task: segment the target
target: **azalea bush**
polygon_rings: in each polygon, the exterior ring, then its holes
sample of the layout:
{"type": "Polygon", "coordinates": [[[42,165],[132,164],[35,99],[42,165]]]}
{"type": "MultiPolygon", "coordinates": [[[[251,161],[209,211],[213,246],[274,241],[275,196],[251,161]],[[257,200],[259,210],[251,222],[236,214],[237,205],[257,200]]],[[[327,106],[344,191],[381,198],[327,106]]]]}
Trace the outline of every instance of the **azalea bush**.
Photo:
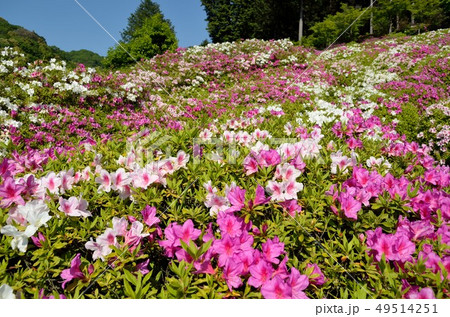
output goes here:
{"type": "Polygon", "coordinates": [[[380,39],[321,52],[294,46],[291,42],[251,40],[180,49],[157,56],[125,72],[107,72],[81,66],[71,70],[57,60],[24,63],[19,52],[7,48],[0,53],[0,123],[1,129],[0,192],[0,298],[448,298],[450,261],[449,247],[450,187],[448,107],[449,30],[442,30],[411,37],[380,39]]]}

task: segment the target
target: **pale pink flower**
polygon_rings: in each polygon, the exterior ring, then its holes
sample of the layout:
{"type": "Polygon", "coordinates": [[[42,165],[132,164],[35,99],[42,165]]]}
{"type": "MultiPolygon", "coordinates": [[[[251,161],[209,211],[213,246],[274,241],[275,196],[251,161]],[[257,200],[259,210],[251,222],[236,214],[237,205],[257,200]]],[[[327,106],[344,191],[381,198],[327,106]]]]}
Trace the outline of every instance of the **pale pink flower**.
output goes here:
{"type": "Polygon", "coordinates": [[[83,169],[81,179],[85,181],[89,181],[90,179],[91,170],[90,166],[87,166],[87,167],[83,169]]]}
{"type": "Polygon", "coordinates": [[[126,185],[128,185],[131,181],[129,174],[122,168],[120,168],[115,172],[111,173],[110,177],[111,179],[111,187],[113,190],[120,191],[124,191],[126,185]]]}
{"type": "Polygon", "coordinates": [[[147,169],[143,168],[145,169],[140,169],[136,171],[132,174],[132,178],[133,186],[137,188],[140,188],[147,189],[149,185],[150,185],[158,180],[159,178],[158,176],[150,172],[147,169]]]}
{"type": "Polygon", "coordinates": [[[175,161],[175,169],[177,170],[181,168],[186,168],[186,166],[189,161],[190,156],[183,151],[179,151],[177,154],[175,161]]]}
{"type": "Polygon", "coordinates": [[[62,183],[60,178],[56,176],[57,175],[53,172],[50,172],[44,179],[43,177],[42,183],[43,187],[49,190],[50,193],[57,194],[59,193],[59,189],[62,183]]]}
{"type": "Polygon", "coordinates": [[[205,202],[205,206],[209,208],[210,208],[210,215],[213,216],[218,214],[219,212],[227,210],[230,206],[230,204],[227,198],[213,194],[209,196],[205,202]]]}
{"type": "Polygon", "coordinates": [[[77,217],[80,216],[85,218],[86,217],[92,216],[90,212],[88,211],[87,210],[88,202],[85,200],[81,198],[79,199],[75,197],[71,197],[67,200],[61,197],[60,196],[59,201],[60,206],[57,209],[63,212],[67,215],[69,216],[73,216],[77,217]]]}
{"type": "Polygon", "coordinates": [[[285,187],[285,183],[280,183],[273,181],[269,181],[267,186],[266,189],[271,195],[271,200],[274,201],[283,201],[285,200],[284,193],[285,187]]]}
{"type": "Polygon", "coordinates": [[[298,170],[293,166],[289,164],[285,163],[282,165],[278,165],[276,169],[274,178],[277,179],[284,181],[296,180],[296,178],[300,176],[302,172],[298,170]]]}
{"type": "Polygon", "coordinates": [[[74,176],[74,171],[72,167],[69,171],[63,171],[59,173],[59,175],[61,179],[61,189],[60,187],[61,193],[65,193],[65,191],[71,190],[74,183],[74,179],[73,174],[74,176]]]}
{"type": "Polygon", "coordinates": [[[100,176],[95,178],[95,181],[100,185],[98,189],[98,192],[104,191],[105,192],[110,192],[112,183],[111,176],[106,170],[102,169],[100,172],[100,176]]]}

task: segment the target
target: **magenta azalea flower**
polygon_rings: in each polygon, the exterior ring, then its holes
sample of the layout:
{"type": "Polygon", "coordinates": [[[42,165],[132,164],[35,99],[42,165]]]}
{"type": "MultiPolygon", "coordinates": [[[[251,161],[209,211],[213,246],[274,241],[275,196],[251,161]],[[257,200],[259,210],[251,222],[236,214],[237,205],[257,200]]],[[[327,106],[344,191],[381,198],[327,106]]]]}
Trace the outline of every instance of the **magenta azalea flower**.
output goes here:
{"type": "Polygon", "coordinates": [[[226,211],[229,212],[240,211],[244,206],[245,208],[245,196],[246,190],[240,188],[240,187],[237,186],[229,190],[227,197],[229,201],[232,205],[233,206],[226,211]]]}
{"type": "Polygon", "coordinates": [[[200,236],[201,232],[201,230],[195,229],[192,220],[189,219],[181,226],[178,225],[174,227],[174,232],[177,237],[178,238],[187,243],[189,243],[189,240],[195,240],[200,236]]]}
{"type": "Polygon", "coordinates": [[[428,288],[422,288],[420,291],[416,290],[412,290],[405,294],[405,298],[410,299],[434,299],[436,298],[434,292],[431,288],[427,287],[428,288]]]}
{"type": "Polygon", "coordinates": [[[66,269],[61,272],[61,276],[64,280],[62,287],[64,289],[66,284],[74,279],[81,279],[85,278],[84,274],[82,273],[80,269],[81,261],[81,256],[82,255],[78,254],[72,259],[71,263],[71,267],[68,269],[66,269]]]}
{"type": "Polygon", "coordinates": [[[269,239],[264,243],[262,245],[262,253],[264,257],[268,262],[276,264],[280,263],[280,260],[276,258],[283,253],[284,253],[284,243],[279,242],[279,241],[278,237],[274,237],[273,239],[269,239]]]}
{"type": "Polygon", "coordinates": [[[213,251],[218,254],[219,254],[219,257],[218,262],[220,267],[224,267],[232,258],[235,253],[239,251],[239,240],[237,239],[233,239],[228,235],[223,233],[222,238],[223,239],[217,240],[215,240],[213,244],[213,251]]]}
{"type": "Polygon", "coordinates": [[[307,275],[301,275],[299,271],[295,268],[291,268],[291,273],[289,277],[289,281],[288,281],[292,289],[292,298],[299,299],[305,299],[309,298],[306,295],[303,291],[303,290],[307,288],[309,284],[309,280],[307,275]]]}
{"type": "Polygon", "coordinates": [[[278,276],[275,276],[275,277],[262,285],[261,290],[261,294],[267,299],[287,299],[292,298],[292,291],[291,287],[278,276]]]}
{"type": "Polygon", "coordinates": [[[15,203],[18,205],[23,205],[26,203],[21,196],[21,194],[25,189],[24,185],[16,184],[12,177],[8,177],[0,186],[0,196],[2,199],[0,203],[0,207],[8,207],[15,203]]]}
{"type": "Polygon", "coordinates": [[[218,224],[222,234],[226,234],[233,238],[241,235],[242,231],[241,229],[242,225],[242,219],[238,218],[231,214],[219,213],[218,216],[217,220],[217,224],[218,224]]]}
{"type": "Polygon", "coordinates": [[[256,288],[258,288],[268,281],[271,277],[274,271],[272,265],[264,260],[261,260],[255,265],[250,266],[249,270],[251,275],[248,281],[248,284],[256,288]]]}
{"type": "Polygon", "coordinates": [[[342,192],[340,195],[339,200],[341,204],[341,207],[344,212],[345,216],[348,218],[355,219],[356,221],[357,217],[357,213],[361,210],[361,203],[352,197],[350,194],[342,192]]]}
{"type": "Polygon", "coordinates": [[[325,282],[325,277],[324,275],[317,264],[312,264],[308,263],[306,267],[309,269],[314,268],[309,276],[309,282],[312,284],[319,286],[324,284],[325,282]]]}
{"type": "Polygon", "coordinates": [[[147,205],[141,212],[144,222],[150,227],[159,223],[160,221],[160,220],[156,215],[156,209],[155,207],[151,207],[147,205]]]}

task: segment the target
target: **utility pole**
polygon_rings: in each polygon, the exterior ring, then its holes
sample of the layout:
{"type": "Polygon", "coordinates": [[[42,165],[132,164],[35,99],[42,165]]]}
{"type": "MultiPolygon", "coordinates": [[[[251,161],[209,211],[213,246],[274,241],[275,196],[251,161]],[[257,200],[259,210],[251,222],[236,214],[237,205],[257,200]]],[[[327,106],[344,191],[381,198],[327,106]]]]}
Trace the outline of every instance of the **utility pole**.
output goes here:
{"type": "Polygon", "coordinates": [[[299,31],[298,40],[300,43],[301,45],[303,34],[303,0],[301,0],[300,11],[299,27],[299,31]]]}
{"type": "Polygon", "coordinates": [[[370,32],[369,30],[370,35],[373,35],[373,5],[374,1],[372,0],[370,0],[370,7],[371,11],[370,20],[370,32]]]}

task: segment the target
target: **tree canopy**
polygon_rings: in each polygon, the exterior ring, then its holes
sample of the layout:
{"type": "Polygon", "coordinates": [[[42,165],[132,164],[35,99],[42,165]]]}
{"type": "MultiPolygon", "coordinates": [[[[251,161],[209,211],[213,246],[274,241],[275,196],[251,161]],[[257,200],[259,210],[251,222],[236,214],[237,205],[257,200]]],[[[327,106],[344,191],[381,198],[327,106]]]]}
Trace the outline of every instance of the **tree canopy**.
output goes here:
{"type": "MultiPolygon", "coordinates": [[[[343,31],[371,4],[371,0],[201,0],[207,16],[207,29],[213,42],[231,41],[248,38],[271,39],[289,38],[297,41],[299,30],[300,8],[303,3],[303,11],[304,35],[309,37],[307,42],[322,47],[328,43],[332,42],[329,37],[337,38],[336,31],[343,31]]],[[[378,0],[372,10],[367,11],[339,42],[343,42],[356,40],[360,37],[369,34],[370,17],[372,17],[373,35],[379,36],[398,31],[414,34],[420,30],[433,29],[450,26],[450,0],[378,0]]]]}
{"type": "MultiPolygon", "coordinates": [[[[158,4],[150,0],[142,0],[137,8],[134,13],[132,13],[128,19],[128,23],[127,27],[123,30],[121,34],[123,42],[127,43],[131,41],[138,30],[144,26],[146,19],[157,14],[163,15],[158,4]]],[[[173,25],[171,24],[170,20],[166,19],[163,16],[163,21],[167,23],[172,31],[174,31],[173,25]]]]}
{"type": "Polygon", "coordinates": [[[124,67],[144,59],[148,59],[158,54],[161,54],[168,50],[175,50],[179,45],[171,24],[166,21],[161,13],[157,13],[142,19],[140,28],[136,28],[129,41],[122,41],[114,47],[110,48],[104,61],[104,65],[108,67],[115,68],[124,67]]]}

